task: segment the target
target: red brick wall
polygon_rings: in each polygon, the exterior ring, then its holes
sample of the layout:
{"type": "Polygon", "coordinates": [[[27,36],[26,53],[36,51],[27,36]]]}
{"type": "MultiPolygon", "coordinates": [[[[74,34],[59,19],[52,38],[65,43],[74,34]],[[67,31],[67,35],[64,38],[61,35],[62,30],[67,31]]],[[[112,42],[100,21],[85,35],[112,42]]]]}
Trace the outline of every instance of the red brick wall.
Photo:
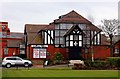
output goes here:
{"type": "MultiPolygon", "coordinates": [[[[94,59],[105,59],[110,56],[110,48],[108,46],[95,46],[93,47],[93,51],[94,51],[94,59]]],[[[54,58],[53,59],[55,52],[60,52],[66,59],[68,54],[66,51],[66,48],[55,48],[54,45],[48,45],[48,47],[46,48],[48,53],[49,52],[50,53],[50,56],[47,56],[47,58],[49,58],[53,60],[54,58]]],[[[29,56],[30,56],[30,59],[32,59],[32,60],[44,60],[44,59],[35,59],[33,58],[33,48],[31,46],[30,47],[28,46],[28,49],[27,50],[29,50],[27,51],[27,56],[29,58],[29,56]],[[30,55],[29,55],[28,51],[30,51],[30,55]]],[[[90,58],[91,58],[91,49],[89,49],[89,52],[90,52],[90,58]]],[[[87,53],[85,58],[88,58],[87,56],[88,54],[87,53]]],[[[84,58],[84,55],[83,55],[83,58],[84,58]]],[[[83,54],[84,54],[84,53],[83,54]]]]}
{"type": "Polygon", "coordinates": [[[4,57],[9,56],[13,56],[13,52],[14,53],[16,53],[14,55],[18,55],[19,53],[19,48],[8,48],[8,55],[4,55],[4,57]]]}
{"type": "MultiPolygon", "coordinates": [[[[55,48],[54,45],[48,45],[47,49],[46,47],[47,50],[46,51],[50,53],[50,54],[51,55],[46,57],[49,58],[53,60],[53,59],[55,52],[60,52],[66,59],[67,55],[66,50],[65,48],[55,48]]],[[[39,59],[34,59],[33,56],[33,48],[31,46],[27,46],[27,58],[31,57],[30,58],[30,59],[35,60],[41,60],[39,59]],[[30,51],[30,55],[29,53],[30,51]]]]}
{"type": "Polygon", "coordinates": [[[107,59],[105,58],[110,57],[110,48],[107,46],[95,46],[93,47],[94,53],[94,58],[96,59],[98,58],[103,59],[107,59]]]}
{"type": "Polygon", "coordinates": [[[119,41],[113,46],[116,48],[120,48],[120,41],[119,41]]]}
{"type": "Polygon", "coordinates": [[[1,44],[2,42],[1,46],[2,44],[1,48],[2,47],[0,50],[2,52],[0,56],[2,58],[6,57],[7,56],[12,56],[14,51],[15,51],[15,55],[18,55],[20,50],[18,50],[20,49],[16,47],[8,48],[8,55],[4,55],[4,47],[8,46],[7,45],[7,40],[20,40],[22,39],[10,38],[2,38],[4,39],[0,39],[1,40],[2,40],[1,44]],[[6,42],[5,43],[5,41],[6,41],[6,42]]]}
{"type": "Polygon", "coordinates": [[[52,59],[54,59],[55,52],[60,52],[66,59],[67,57],[66,48],[55,48],[54,45],[48,45],[47,52],[51,53],[50,54],[50,59],[54,60],[52,59]]]}

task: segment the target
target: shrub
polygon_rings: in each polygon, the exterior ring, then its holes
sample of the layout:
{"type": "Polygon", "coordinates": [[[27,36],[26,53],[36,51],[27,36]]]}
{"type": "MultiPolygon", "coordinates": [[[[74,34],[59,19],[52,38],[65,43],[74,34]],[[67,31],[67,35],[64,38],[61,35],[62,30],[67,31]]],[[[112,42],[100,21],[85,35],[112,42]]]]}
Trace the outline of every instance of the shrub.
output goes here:
{"type": "Polygon", "coordinates": [[[43,63],[43,60],[34,60],[31,62],[35,65],[43,65],[44,61],[43,63]]]}
{"type": "Polygon", "coordinates": [[[92,64],[93,64],[91,60],[87,60],[85,61],[84,62],[84,63],[86,67],[86,69],[92,69],[92,64]]]}
{"type": "Polygon", "coordinates": [[[91,62],[93,63],[92,66],[93,67],[96,69],[106,69],[106,67],[107,63],[104,61],[94,61],[96,62],[91,62]]]}
{"type": "Polygon", "coordinates": [[[61,53],[57,52],[56,52],[54,56],[54,64],[60,64],[64,59],[63,55],[61,53]]]}
{"type": "Polygon", "coordinates": [[[97,60],[93,62],[90,60],[86,60],[88,61],[84,61],[86,68],[87,69],[106,69],[107,67],[107,63],[104,61],[97,60]]]}
{"type": "Polygon", "coordinates": [[[106,60],[107,63],[113,68],[118,67],[116,68],[120,68],[120,57],[108,57],[106,60]]]}

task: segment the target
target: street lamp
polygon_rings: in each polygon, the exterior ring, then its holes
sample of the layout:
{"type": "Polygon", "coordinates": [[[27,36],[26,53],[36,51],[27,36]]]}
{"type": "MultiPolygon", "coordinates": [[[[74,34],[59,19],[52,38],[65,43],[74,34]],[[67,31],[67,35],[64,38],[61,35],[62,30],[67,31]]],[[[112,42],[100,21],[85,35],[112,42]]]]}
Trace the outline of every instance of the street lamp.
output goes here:
{"type": "Polygon", "coordinates": [[[93,41],[95,36],[101,32],[101,30],[97,32],[95,33],[97,34],[93,35],[93,36],[90,42],[91,42],[91,48],[92,50],[91,49],[92,57],[92,62],[94,62],[94,55],[93,46],[94,42],[93,41]],[[92,42],[93,42],[93,43],[92,44],[92,42]]]}

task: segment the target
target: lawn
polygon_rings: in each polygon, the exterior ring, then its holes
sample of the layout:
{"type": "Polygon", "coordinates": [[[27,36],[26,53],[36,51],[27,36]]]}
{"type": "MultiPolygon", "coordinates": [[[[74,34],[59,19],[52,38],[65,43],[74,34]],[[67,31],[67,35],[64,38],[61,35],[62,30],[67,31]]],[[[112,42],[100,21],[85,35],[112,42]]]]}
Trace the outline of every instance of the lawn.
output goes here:
{"type": "MultiPolygon", "coordinates": [[[[111,78],[120,76],[118,74],[119,71],[117,70],[78,70],[64,69],[38,69],[32,68],[28,70],[29,69],[25,69],[23,68],[21,69],[16,70],[18,69],[3,69],[2,72],[2,76],[3,78],[8,77],[6,78],[10,77],[8,78],[12,77],[43,77],[41,78],[46,77],[55,77],[55,78],[56,79],[56,77],[68,77],[74,78],[75,77],[80,78],[78,77],[84,78],[82,77],[86,78],[93,77],[96,79],[96,78],[98,79],[98,77],[101,77],[103,79],[103,77],[106,79],[107,77],[111,78]]],[[[12,79],[14,78],[10,78],[12,79]]]]}

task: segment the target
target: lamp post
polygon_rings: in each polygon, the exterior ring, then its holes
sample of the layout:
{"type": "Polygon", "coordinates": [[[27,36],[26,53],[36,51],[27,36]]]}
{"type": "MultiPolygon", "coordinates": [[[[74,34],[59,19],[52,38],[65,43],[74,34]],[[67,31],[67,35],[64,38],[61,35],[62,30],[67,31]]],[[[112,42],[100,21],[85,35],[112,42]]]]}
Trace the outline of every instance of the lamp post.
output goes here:
{"type": "Polygon", "coordinates": [[[90,42],[91,42],[91,48],[92,58],[92,62],[94,62],[94,55],[93,46],[94,42],[93,41],[95,36],[101,32],[101,30],[97,32],[95,33],[97,34],[93,35],[93,36],[90,42]],[[92,44],[92,42],[93,42],[93,43],[92,44]]]}

